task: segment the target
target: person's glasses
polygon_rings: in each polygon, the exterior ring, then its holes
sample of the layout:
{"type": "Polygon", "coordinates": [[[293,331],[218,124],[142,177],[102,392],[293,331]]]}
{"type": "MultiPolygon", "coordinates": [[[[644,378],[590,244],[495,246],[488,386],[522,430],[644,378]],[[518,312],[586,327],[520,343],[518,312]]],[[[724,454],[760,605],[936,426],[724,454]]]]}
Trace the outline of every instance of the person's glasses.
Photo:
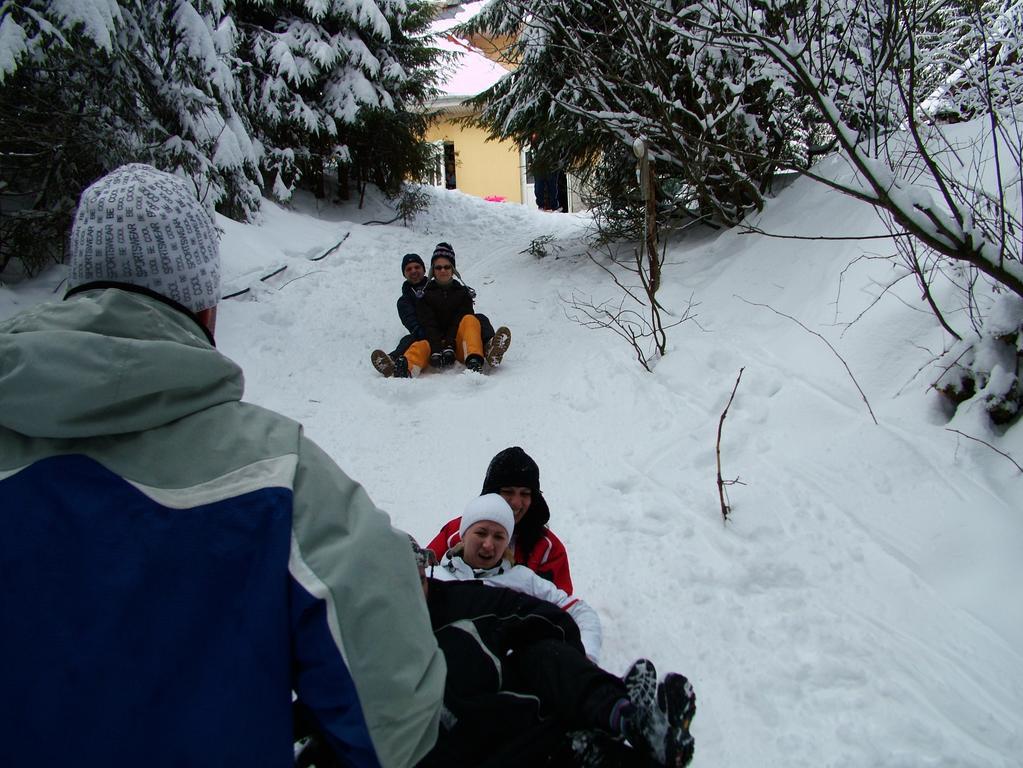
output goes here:
{"type": "Polygon", "coordinates": [[[436,265],[433,267],[434,271],[451,271],[454,267],[451,265],[436,265]]]}

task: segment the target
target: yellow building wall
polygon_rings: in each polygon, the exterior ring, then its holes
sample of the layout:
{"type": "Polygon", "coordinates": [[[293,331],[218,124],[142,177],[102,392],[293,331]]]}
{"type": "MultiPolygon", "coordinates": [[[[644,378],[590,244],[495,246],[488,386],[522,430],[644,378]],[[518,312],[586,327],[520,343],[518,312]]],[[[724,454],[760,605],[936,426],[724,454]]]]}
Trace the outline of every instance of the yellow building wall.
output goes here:
{"type": "Polygon", "coordinates": [[[507,202],[522,203],[520,152],[514,143],[503,141],[485,141],[486,135],[480,128],[460,126],[452,120],[441,117],[427,130],[426,140],[432,142],[442,141],[454,143],[456,163],[456,188],[464,193],[479,197],[502,196],[507,202]]]}

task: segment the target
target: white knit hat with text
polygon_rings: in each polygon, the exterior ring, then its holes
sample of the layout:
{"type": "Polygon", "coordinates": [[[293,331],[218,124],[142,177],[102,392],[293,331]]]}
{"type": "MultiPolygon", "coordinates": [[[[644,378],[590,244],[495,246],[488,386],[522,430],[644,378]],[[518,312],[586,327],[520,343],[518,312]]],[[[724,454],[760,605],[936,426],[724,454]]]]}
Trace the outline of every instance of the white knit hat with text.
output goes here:
{"type": "Polygon", "coordinates": [[[511,539],[515,524],[513,511],[504,498],[497,494],[486,494],[475,498],[467,506],[463,512],[459,528],[459,535],[464,538],[467,530],[473,525],[482,521],[491,521],[504,527],[511,539]]]}
{"type": "Polygon", "coordinates": [[[116,169],[90,186],[82,193],[72,229],[70,247],[69,289],[92,282],[125,283],[146,288],[195,312],[216,306],[220,299],[220,258],[217,232],[210,217],[183,179],[145,164],[129,164],[116,169]]]}

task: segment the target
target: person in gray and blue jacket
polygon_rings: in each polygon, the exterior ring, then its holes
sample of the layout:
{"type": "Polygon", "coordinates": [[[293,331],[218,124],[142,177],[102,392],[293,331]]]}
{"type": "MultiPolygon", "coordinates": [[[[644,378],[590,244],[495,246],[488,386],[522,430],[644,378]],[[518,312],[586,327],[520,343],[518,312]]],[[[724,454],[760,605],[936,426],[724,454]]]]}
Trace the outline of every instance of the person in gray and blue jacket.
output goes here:
{"type": "Polygon", "coordinates": [[[35,307],[0,324],[0,684],[7,705],[0,721],[0,765],[292,766],[292,698],[306,706],[342,765],[407,767],[419,761],[435,742],[447,669],[431,630],[408,540],[349,477],[288,418],[242,401],[243,372],[212,345],[220,289],[217,235],[210,218],[180,178],[135,163],[112,172],[83,192],[72,230],[69,291],[64,301],[35,307]]]}

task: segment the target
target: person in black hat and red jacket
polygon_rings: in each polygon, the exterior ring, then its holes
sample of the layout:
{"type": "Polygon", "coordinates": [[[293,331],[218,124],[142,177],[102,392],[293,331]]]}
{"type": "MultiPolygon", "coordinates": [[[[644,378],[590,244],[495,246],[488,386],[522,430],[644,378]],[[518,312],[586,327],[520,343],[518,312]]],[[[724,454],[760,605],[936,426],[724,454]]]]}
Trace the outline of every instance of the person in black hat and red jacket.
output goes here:
{"type": "MultiPolygon", "coordinates": [[[[481,494],[498,493],[507,501],[514,513],[515,525],[511,543],[514,553],[514,563],[524,565],[550,581],[568,594],[573,593],[568,557],[564,544],[547,526],[551,514],[539,486],[539,469],[537,463],[519,446],[503,449],[492,459],[488,467],[481,494]]],[[[456,517],[444,525],[427,547],[439,558],[443,558],[447,551],[461,541],[459,532],[461,517],[456,517]]]]}

